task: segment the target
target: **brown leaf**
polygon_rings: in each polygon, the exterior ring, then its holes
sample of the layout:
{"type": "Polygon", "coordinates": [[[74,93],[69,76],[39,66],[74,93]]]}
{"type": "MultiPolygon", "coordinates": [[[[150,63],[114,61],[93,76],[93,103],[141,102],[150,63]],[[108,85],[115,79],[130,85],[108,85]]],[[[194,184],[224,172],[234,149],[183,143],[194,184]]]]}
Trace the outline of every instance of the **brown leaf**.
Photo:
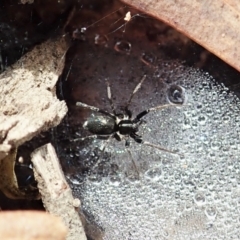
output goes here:
{"type": "Polygon", "coordinates": [[[165,0],[158,1],[154,0],[124,0],[124,2],[133,6],[136,8],[162,20],[186,35],[229,64],[238,70],[240,70],[240,24],[240,2],[236,0],[214,0],[210,1],[188,0],[181,1],[165,0]]]}

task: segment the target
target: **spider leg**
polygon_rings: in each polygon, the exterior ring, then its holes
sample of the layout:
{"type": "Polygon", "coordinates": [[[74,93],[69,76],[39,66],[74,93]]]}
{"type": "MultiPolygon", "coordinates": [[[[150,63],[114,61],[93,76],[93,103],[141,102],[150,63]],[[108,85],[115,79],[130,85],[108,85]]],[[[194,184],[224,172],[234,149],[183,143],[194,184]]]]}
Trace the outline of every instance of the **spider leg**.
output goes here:
{"type": "Polygon", "coordinates": [[[132,156],[131,151],[127,148],[126,148],[132,163],[134,168],[135,169],[138,176],[139,179],[140,173],[136,164],[132,156]]]}
{"type": "Polygon", "coordinates": [[[107,95],[110,105],[112,109],[113,114],[116,115],[116,111],[112,100],[111,93],[111,89],[110,84],[107,78],[105,79],[107,86],[107,95]]]}
{"type": "Polygon", "coordinates": [[[142,141],[141,144],[149,146],[153,148],[156,148],[162,151],[163,151],[173,154],[179,154],[175,151],[172,151],[162,147],[159,145],[154,144],[146,141],[142,141]]]}
{"type": "Polygon", "coordinates": [[[124,109],[126,114],[130,120],[132,117],[132,113],[126,106],[125,109],[124,109]]]}
{"type": "Polygon", "coordinates": [[[121,141],[122,140],[119,134],[117,132],[113,134],[113,136],[117,141],[121,141]]]}
{"type": "Polygon", "coordinates": [[[129,138],[127,138],[125,144],[125,146],[129,155],[130,158],[134,168],[136,171],[139,179],[140,174],[137,166],[132,156],[131,152],[128,147],[130,146],[130,143],[129,138]]]}
{"type": "Polygon", "coordinates": [[[161,105],[147,109],[141,112],[137,115],[133,121],[134,123],[135,121],[135,123],[140,121],[141,118],[149,113],[149,112],[154,111],[160,110],[170,107],[176,107],[176,105],[168,104],[164,104],[166,105],[161,105]]]}
{"type": "Polygon", "coordinates": [[[76,102],[76,106],[79,106],[84,108],[89,109],[96,112],[102,113],[111,117],[114,119],[116,119],[116,117],[112,114],[106,111],[101,109],[87,104],[82,102],[76,102]]]}
{"type": "Polygon", "coordinates": [[[96,135],[90,135],[85,137],[72,139],[69,141],[73,142],[82,141],[89,139],[100,139],[104,140],[109,139],[109,135],[98,135],[94,134],[96,135]]]}
{"type": "Polygon", "coordinates": [[[130,96],[130,97],[125,108],[126,113],[128,110],[128,108],[131,102],[133,97],[138,91],[141,87],[142,84],[146,78],[146,75],[144,75],[140,82],[139,82],[135,88],[130,96]]]}
{"type": "Polygon", "coordinates": [[[132,132],[131,134],[130,132],[130,137],[134,139],[137,143],[142,143],[142,139],[141,136],[137,135],[136,133],[132,132]]]}
{"type": "Polygon", "coordinates": [[[129,147],[130,146],[130,142],[129,138],[127,138],[125,143],[125,147],[129,147]]]}
{"type": "Polygon", "coordinates": [[[147,141],[143,141],[141,137],[142,136],[140,136],[135,133],[131,133],[130,136],[131,137],[138,143],[149,146],[153,148],[159,149],[159,150],[167,152],[172,154],[176,154],[180,155],[175,151],[172,151],[160,146],[161,145],[158,145],[151,143],[147,141]]]}

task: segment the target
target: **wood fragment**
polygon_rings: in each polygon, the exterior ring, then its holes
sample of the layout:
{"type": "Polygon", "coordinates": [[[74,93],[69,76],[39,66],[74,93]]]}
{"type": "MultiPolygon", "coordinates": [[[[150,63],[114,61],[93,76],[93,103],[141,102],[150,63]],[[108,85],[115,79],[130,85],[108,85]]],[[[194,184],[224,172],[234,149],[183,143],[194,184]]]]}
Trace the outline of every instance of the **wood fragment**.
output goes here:
{"type": "Polygon", "coordinates": [[[38,183],[38,187],[42,197],[43,204],[47,211],[54,215],[59,216],[62,218],[69,231],[67,238],[67,240],[86,240],[86,238],[82,224],[78,213],[78,209],[76,206],[77,201],[73,198],[71,190],[65,179],[64,175],[62,171],[55,151],[51,144],[47,144],[36,150],[32,154],[32,160],[34,168],[33,167],[35,178],[38,183]]]}
{"type": "Polygon", "coordinates": [[[159,1],[153,0],[124,0],[122,1],[165,22],[189,37],[226,62],[235,68],[240,71],[240,25],[240,2],[236,0],[214,0],[210,1],[188,0],[181,1],[169,0],[163,0],[159,1]]]}
{"type": "Polygon", "coordinates": [[[29,140],[41,132],[58,125],[66,113],[67,109],[65,102],[57,99],[55,91],[55,86],[64,66],[64,59],[68,46],[65,39],[62,37],[54,41],[50,40],[36,47],[31,51],[25,55],[16,63],[0,75],[0,154],[0,160],[8,155],[10,148],[15,149],[24,142],[29,140]]]}
{"type": "Polygon", "coordinates": [[[238,0],[225,0],[225,3],[231,6],[235,11],[240,12],[240,5],[238,0]]]}
{"type": "Polygon", "coordinates": [[[0,188],[9,198],[29,198],[34,199],[37,197],[36,193],[30,194],[25,194],[19,190],[14,170],[15,159],[18,146],[34,137],[41,132],[58,125],[68,110],[64,101],[59,101],[56,96],[55,87],[57,80],[63,69],[64,65],[65,54],[68,48],[68,44],[64,38],[61,37],[56,40],[50,40],[36,47],[31,51],[25,55],[16,63],[0,75],[0,165],[0,188]]]}
{"type": "Polygon", "coordinates": [[[63,223],[61,219],[57,217],[44,212],[36,211],[5,211],[0,213],[0,233],[1,239],[6,240],[16,239],[27,240],[29,239],[34,240],[43,240],[47,239],[56,240],[66,240],[67,230],[63,223]]]}

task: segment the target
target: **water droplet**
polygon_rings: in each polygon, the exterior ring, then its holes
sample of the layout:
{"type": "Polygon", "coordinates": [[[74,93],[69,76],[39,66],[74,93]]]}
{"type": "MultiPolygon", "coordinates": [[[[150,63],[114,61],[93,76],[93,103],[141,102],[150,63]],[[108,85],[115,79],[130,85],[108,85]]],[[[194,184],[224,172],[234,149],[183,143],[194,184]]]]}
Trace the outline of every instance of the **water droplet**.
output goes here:
{"type": "Polygon", "coordinates": [[[119,41],[115,44],[114,48],[117,52],[121,52],[126,54],[130,54],[131,48],[131,43],[130,43],[126,41],[119,41]]]}
{"type": "Polygon", "coordinates": [[[121,183],[121,178],[120,177],[115,175],[116,176],[111,176],[109,179],[111,185],[115,186],[119,186],[121,183]]]}
{"type": "Polygon", "coordinates": [[[198,118],[198,123],[202,125],[204,125],[205,124],[207,119],[205,115],[200,115],[198,118]]]}
{"type": "Polygon", "coordinates": [[[93,184],[97,184],[97,185],[101,183],[101,179],[100,175],[96,174],[90,174],[92,175],[88,176],[87,180],[88,178],[88,182],[89,181],[93,183],[93,184]]]}
{"type": "Polygon", "coordinates": [[[181,175],[178,171],[176,174],[175,172],[174,179],[175,184],[176,183],[180,183],[182,180],[181,175]]]}
{"type": "Polygon", "coordinates": [[[82,185],[84,181],[84,177],[83,176],[81,177],[78,175],[72,175],[68,174],[70,175],[66,175],[66,177],[72,184],[77,185],[82,185]]]}
{"type": "Polygon", "coordinates": [[[168,99],[171,103],[178,104],[183,104],[185,100],[184,91],[184,89],[180,86],[176,85],[172,85],[168,90],[167,95],[168,99]]]}
{"type": "Polygon", "coordinates": [[[184,114],[184,118],[183,125],[184,123],[183,129],[187,129],[191,128],[191,119],[187,116],[185,115],[187,114],[184,114]]]}
{"type": "Polygon", "coordinates": [[[221,142],[216,140],[213,140],[210,145],[213,150],[219,150],[221,146],[221,142]]]}
{"type": "Polygon", "coordinates": [[[188,137],[190,141],[195,141],[196,140],[196,136],[194,134],[190,134],[189,137],[188,137]]]}
{"type": "Polygon", "coordinates": [[[196,204],[200,206],[204,204],[205,204],[205,197],[203,193],[196,193],[194,197],[194,200],[196,204]]]}
{"type": "Polygon", "coordinates": [[[160,167],[158,167],[150,169],[145,172],[145,176],[148,180],[149,179],[156,181],[159,179],[162,173],[162,171],[160,167]]]}
{"type": "Polygon", "coordinates": [[[198,103],[197,107],[196,105],[197,110],[201,110],[203,107],[204,106],[200,103],[198,103]]]}
{"type": "Polygon", "coordinates": [[[206,107],[205,112],[206,110],[206,114],[209,116],[212,116],[213,114],[213,112],[211,108],[210,107],[206,107]]]}
{"type": "Polygon", "coordinates": [[[136,174],[130,174],[129,176],[128,174],[126,180],[130,183],[135,183],[139,182],[139,176],[136,174]]]}
{"type": "Polygon", "coordinates": [[[226,176],[224,174],[220,174],[219,176],[218,174],[218,180],[219,182],[224,184],[226,181],[226,176]]]}
{"type": "Polygon", "coordinates": [[[191,201],[186,201],[185,204],[185,210],[188,211],[192,210],[193,204],[191,201]]]}
{"type": "Polygon", "coordinates": [[[223,115],[222,121],[226,123],[229,122],[231,118],[229,117],[231,116],[226,115],[224,117],[223,115]]]}

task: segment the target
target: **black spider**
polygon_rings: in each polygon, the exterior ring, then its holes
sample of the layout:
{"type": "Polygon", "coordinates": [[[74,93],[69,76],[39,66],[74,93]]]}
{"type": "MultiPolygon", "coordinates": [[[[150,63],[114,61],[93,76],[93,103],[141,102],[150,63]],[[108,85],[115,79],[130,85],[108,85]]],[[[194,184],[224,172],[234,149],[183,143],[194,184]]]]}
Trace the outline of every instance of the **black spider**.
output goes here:
{"type": "MultiPolygon", "coordinates": [[[[111,89],[108,81],[106,79],[107,87],[107,94],[113,113],[110,113],[102,109],[86,104],[82,102],[77,102],[76,105],[102,114],[95,116],[94,114],[89,117],[83,124],[83,128],[88,130],[92,135],[85,137],[72,140],[75,141],[83,140],[91,138],[94,139],[98,138],[103,139],[109,139],[113,137],[120,142],[123,138],[126,140],[125,145],[127,148],[130,144],[129,137],[135,140],[137,143],[147,145],[154,148],[174,154],[176,154],[176,152],[166,149],[158,145],[145,141],[143,141],[142,136],[138,135],[138,130],[140,125],[144,122],[142,118],[150,112],[166,108],[167,107],[175,107],[176,105],[169,104],[165,105],[156,106],[145,110],[141,112],[134,118],[132,118],[132,112],[128,108],[134,95],[140,88],[143,82],[146,78],[146,74],[137,85],[131,95],[124,110],[125,114],[117,114],[114,107],[111,96],[111,89]]],[[[135,168],[136,166],[131,156],[135,168]]],[[[130,155],[132,154],[128,151],[130,155]]]]}

